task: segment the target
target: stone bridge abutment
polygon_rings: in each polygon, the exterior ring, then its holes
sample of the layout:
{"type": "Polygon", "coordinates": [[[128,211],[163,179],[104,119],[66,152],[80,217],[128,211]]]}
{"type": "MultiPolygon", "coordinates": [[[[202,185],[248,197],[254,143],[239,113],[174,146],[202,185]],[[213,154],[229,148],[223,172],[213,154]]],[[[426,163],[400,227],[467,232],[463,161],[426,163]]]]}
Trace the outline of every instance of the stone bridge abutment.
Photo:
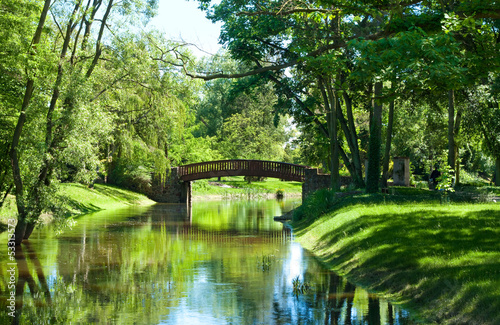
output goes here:
{"type": "Polygon", "coordinates": [[[152,187],[152,191],[150,197],[154,201],[162,203],[184,203],[191,204],[192,190],[191,181],[183,181],[179,176],[179,167],[174,167],[170,169],[170,174],[164,178],[153,174],[152,187]]]}

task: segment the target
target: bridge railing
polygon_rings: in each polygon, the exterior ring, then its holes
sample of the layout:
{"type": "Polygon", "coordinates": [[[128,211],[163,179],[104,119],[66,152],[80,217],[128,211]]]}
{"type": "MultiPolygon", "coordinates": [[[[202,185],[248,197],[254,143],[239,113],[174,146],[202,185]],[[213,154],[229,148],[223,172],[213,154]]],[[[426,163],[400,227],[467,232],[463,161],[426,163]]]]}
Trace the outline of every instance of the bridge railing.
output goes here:
{"type": "Polygon", "coordinates": [[[306,166],[280,162],[256,160],[223,160],[219,161],[214,161],[191,164],[178,167],[178,174],[181,179],[186,181],[205,178],[229,176],[250,176],[273,177],[287,180],[304,181],[306,166]]]}

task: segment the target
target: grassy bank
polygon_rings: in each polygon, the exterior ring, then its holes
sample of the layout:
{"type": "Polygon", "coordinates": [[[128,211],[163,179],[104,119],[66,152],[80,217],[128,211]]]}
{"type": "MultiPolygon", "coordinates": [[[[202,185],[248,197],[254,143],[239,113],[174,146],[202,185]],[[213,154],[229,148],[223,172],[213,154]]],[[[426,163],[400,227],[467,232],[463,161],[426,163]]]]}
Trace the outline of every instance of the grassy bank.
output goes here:
{"type": "Polygon", "coordinates": [[[297,213],[303,219],[294,221],[295,234],[302,245],[316,255],[330,268],[371,291],[385,294],[391,299],[402,303],[425,324],[437,323],[444,324],[500,324],[500,203],[467,204],[463,203],[440,204],[437,198],[405,195],[385,196],[379,195],[369,196],[360,194],[356,196],[329,200],[324,193],[311,198],[319,208],[311,211],[306,202],[305,207],[297,213]]]}
{"type": "MultiPolygon", "coordinates": [[[[89,188],[85,185],[73,183],[62,183],[57,193],[58,200],[58,204],[57,208],[62,215],[69,216],[78,215],[108,209],[113,209],[133,205],[142,204],[142,205],[155,203],[144,195],[109,185],[99,184],[95,184],[94,188],[89,188]]],[[[15,196],[10,196],[0,211],[0,223],[7,224],[6,219],[11,218],[16,216],[15,196]]]]}

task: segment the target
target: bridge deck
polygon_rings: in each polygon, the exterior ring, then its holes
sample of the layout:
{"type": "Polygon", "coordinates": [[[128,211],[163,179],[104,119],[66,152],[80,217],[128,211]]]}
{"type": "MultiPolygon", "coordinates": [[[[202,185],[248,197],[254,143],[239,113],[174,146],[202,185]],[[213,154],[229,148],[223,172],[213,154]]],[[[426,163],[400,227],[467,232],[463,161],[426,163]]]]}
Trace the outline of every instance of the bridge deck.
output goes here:
{"type": "Polygon", "coordinates": [[[304,181],[306,166],[280,162],[256,160],[223,160],[219,161],[214,161],[191,164],[178,167],[178,174],[181,180],[186,181],[190,181],[200,179],[216,177],[233,176],[249,176],[272,177],[290,181],[297,181],[302,182],[304,181]]]}

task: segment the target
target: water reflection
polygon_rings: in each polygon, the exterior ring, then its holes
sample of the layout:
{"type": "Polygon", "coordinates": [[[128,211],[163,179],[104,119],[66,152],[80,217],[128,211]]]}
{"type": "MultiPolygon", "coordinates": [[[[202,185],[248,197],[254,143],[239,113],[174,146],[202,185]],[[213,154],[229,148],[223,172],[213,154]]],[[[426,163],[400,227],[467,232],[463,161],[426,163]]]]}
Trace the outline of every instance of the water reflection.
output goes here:
{"type": "MultiPolygon", "coordinates": [[[[292,240],[290,230],[273,221],[273,217],[292,208],[297,202],[256,201],[220,202],[196,202],[190,212],[177,205],[158,205],[146,208],[134,208],[110,212],[106,211],[79,218],[75,227],[57,236],[54,230],[48,227],[37,231],[28,244],[16,251],[18,274],[16,303],[17,319],[7,315],[7,274],[2,271],[0,287],[0,323],[40,324],[44,323],[164,324],[409,324],[407,313],[353,285],[324,269],[292,240]],[[294,279],[310,286],[308,291],[296,295],[292,292],[294,279]]],[[[7,250],[1,250],[0,257],[2,265],[6,264],[7,250]]],[[[6,234],[1,234],[0,239],[6,243],[6,234]]]]}

